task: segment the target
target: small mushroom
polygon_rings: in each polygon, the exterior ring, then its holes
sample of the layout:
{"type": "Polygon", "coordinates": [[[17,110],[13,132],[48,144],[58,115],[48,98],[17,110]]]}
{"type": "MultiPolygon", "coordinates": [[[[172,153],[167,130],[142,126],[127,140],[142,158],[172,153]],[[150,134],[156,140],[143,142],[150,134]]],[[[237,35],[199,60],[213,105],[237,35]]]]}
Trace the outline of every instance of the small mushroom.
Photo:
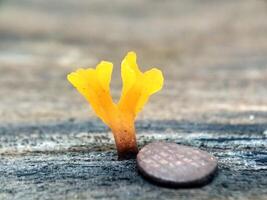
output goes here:
{"type": "Polygon", "coordinates": [[[138,149],[136,141],[135,127],[134,122],[137,115],[142,109],[148,100],[150,95],[157,92],[162,88],[164,80],[162,73],[159,69],[153,68],[143,73],[140,71],[136,61],[136,56],[135,52],[129,52],[121,63],[121,74],[123,86],[121,96],[118,104],[114,103],[110,93],[110,84],[113,67],[112,63],[106,61],[102,61],[97,65],[95,70],[91,68],[85,69],[79,69],[75,72],[70,73],[67,77],[70,82],[85,98],[91,105],[96,114],[106,125],[110,127],[114,136],[118,154],[120,160],[133,158],[138,153],[138,149]]]}

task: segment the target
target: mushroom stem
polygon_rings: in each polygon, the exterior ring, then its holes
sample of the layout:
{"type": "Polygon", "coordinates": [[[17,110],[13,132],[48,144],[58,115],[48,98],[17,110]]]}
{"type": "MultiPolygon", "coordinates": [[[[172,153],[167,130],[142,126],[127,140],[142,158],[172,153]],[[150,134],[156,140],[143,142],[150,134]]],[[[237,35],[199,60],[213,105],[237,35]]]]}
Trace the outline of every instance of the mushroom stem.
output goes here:
{"type": "Polygon", "coordinates": [[[112,127],[112,132],[114,136],[118,154],[118,158],[119,160],[123,160],[128,159],[135,158],[137,153],[138,153],[138,149],[136,139],[135,129],[133,120],[130,120],[133,122],[129,123],[130,122],[124,119],[119,122],[120,123],[114,123],[112,127]]]}

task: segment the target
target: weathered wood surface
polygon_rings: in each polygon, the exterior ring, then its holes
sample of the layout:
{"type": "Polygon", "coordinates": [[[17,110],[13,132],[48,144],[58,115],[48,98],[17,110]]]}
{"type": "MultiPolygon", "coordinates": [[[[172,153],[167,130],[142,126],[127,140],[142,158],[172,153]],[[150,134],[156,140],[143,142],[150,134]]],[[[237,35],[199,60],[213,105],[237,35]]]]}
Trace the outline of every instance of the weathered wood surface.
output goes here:
{"type": "Polygon", "coordinates": [[[121,0],[111,1],[31,0],[0,1],[0,158],[0,199],[240,199],[267,199],[267,19],[267,1],[232,0],[216,1],[212,0],[198,1],[125,1],[121,0]],[[137,173],[135,161],[117,161],[113,138],[110,132],[94,115],[85,102],[70,85],[66,80],[66,74],[79,66],[93,66],[101,59],[113,61],[116,65],[112,82],[114,97],[118,98],[120,91],[119,63],[127,50],[136,50],[143,69],[152,66],[158,66],[163,69],[166,81],[164,90],[152,99],[138,118],[137,125],[139,147],[153,140],[165,140],[201,148],[208,151],[219,158],[219,172],[212,183],[202,188],[172,190],[150,184],[137,173]]]}

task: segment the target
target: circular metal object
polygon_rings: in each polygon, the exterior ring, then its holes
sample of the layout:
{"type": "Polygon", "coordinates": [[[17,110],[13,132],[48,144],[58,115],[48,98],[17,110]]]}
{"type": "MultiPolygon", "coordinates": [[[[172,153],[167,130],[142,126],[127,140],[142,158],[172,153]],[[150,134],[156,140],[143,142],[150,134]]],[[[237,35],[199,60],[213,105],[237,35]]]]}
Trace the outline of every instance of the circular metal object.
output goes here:
{"type": "Polygon", "coordinates": [[[211,180],[215,173],[217,169],[217,160],[215,157],[204,151],[190,147],[173,143],[158,142],[154,142],[147,145],[140,150],[137,156],[137,165],[140,172],[143,176],[147,178],[151,181],[158,184],[170,187],[192,187],[201,186],[207,183],[211,180]]]}

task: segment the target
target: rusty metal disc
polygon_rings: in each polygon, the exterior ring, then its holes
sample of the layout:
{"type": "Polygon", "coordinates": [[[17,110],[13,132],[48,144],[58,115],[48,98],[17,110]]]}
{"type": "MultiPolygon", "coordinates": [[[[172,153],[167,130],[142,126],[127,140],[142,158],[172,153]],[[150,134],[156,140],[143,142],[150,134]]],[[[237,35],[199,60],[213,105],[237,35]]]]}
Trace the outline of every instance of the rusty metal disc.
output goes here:
{"type": "Polygon", "coordinates": [[[190,147],[173,143],[158,142],[154,142],[147,145],[140,150],[137,156],[137,165],[140,172],[143,176],[155,183],[169,187],[190,187],[201,186],[209,182],[212,178],[216,171],[217,167],[217,160],[215,157],[204,151],[190,147]]]}

